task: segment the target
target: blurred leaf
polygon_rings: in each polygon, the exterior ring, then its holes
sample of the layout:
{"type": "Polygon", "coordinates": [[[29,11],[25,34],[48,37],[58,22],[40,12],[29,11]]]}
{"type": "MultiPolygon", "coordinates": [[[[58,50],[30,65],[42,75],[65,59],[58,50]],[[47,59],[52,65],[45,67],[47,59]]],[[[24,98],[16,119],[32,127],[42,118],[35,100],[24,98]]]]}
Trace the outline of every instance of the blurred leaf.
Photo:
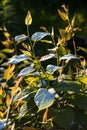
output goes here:
{"type": "Polygon", "coordinates": [[[76,15],[74,15],[71,22],[72,27],[74,27],[75,23],[76,15]]]}
{"type": "Polygon", "coordinates": [[[46,36],[50,35],[51,34],[47,32],[37,32],[35,33],[31,36],[31,40],[34,41],[39,41],[46,36]]]}
{"type": "Polygon", "coordinates": [[[82,47],[78,47],[77,51],[81,50],[85,52],[87,55],[87,49],[82,47]]]}
{"type": "Polygon", "coordinates": [[[28,88],[30,89],[25,89],[21,90],[18,94],[17,93],[13,100],[13,104],[14,103],[20,100],[24,100],[28,99],[28,100],[32,98],[32,96],[36,91],[36,89],[34,88],[28,88]]]}
{"type": "Polygon", "coordinates": [[[8,80],[7,81],[13,77],[14,73],[13,70],[14,72],[15,66],[16,65],[11,65],[13,66],[10,66],[5,70],[4,75],[4,79],[8,80]]]}
{"type": "Polygon", "coordinates": [[[0,58],[4,58],[2,59],[6,58],[6,55],[4,53],[0,52],[0,58]]]}
{"type": "Polygon", "coordinates": [[[10,101],[11,99],[9,95],[7,95],[6,100],[6,105],[9,106],[10,105],[10,101]]]}
{"type": "Polygon", "coordinates": [[[25,117],[23,116],[28,112],[28,108],[26,103],[24,104],[20,107],[20,111],[19,118],[25,117]]]}
{"type": "Polygon", "coordinates": [[[48,49],[48,51],[52,52],[56,52],[58,49],[57,45],[56,47],[52,48],[53,49],[48,49]]]}
{"type": "Polygon", "coordinates": [[[80,61],[80,58],[75,56],[72,54],[68,54],[63,56],[59,59],[62,60],[66,60],[77,59],[78,60],[79,59],[80,61]]]}
{"type": "Polygon", "coordinates": [[[31,56],[31,53],[29,51],[21,50],[22,53],[26,55],[31,56]]]}
{"type": "Polygon", "coordinates": [[[81,76],[83,77],[79,77],[78,80],[82,83],[86,85],[87,85],[87,76],[81,76]]]}
{"type": "Polygon", "coordinates": [[[68,15],[64,12],[63,12],[58,9],[58,12],[60,16],[64,21],[68,20],[68,15]]]}
{"type": "Polygon", "coordinates": [[[41,57],[40,61],[44,61],[52,58],[55,58],[55,54],[49,53],[51,54],[46,55],[41,57]]]}
{"type": "Polygon", "coordinates": [[[28,9],[27,15],[25,19],[25,25],[27,25],[27,26],[32,24],[32,18],[31,13],[28,9]]]}
{"type": "Polygon", "coordinates": [[[38,112],[51,106],[53,103],[55,99],[55,90],[52,88],[51,88],[48,90],[44,88],[40,88],[37,92],[34,98],[34,100],[36,104],[38,107],[38,112]]]}
{"type": "MultiPolygon", "coordinates": [[[[4,31],[3,34],[4,34],[6,38],[10,37],[10,33],[8,31],[4,31]]],[[[7,30],[7,29],[6,28],[6,30],[7,30]]]]}
{"type": "Polygon", "coordinates": [[[54,39],[54,28],[52,26],[52,30],[51,35],[54,39]]]}
{"type": "Polygon", "coordinates": [[[26,126],[21,129],[23,130],[38,130],[36,128],[30,127],[26,127],[26,126]]]}
{"type": "Polygon", "coordinates": [[[52,44],[52,41],[50,40],[41,40],[41,42],[52,44]]]}
{"type": "Polygon", "coordinates": [[[1,96],[3,91],[1,85],[0,88],[0,96],[1,96]]]}
{"type": "Polygon", "coordinates": [[[64,107],[66,108],[61,108],[61,110],[58,110],[54,111],[55,115],[53,116],[55,116],[54,120],[58,126],[59,126],[66,129],[70,127],[70,123],[74,120],[75,116],[75,115],[71,108],[69,107],[64,107]]]}
{"type": "Polygon", "coordinates": [[[78,95],[80,94],[76,95],[74,101],[74,105],[78,106],[79,108],[87,111],[87,95],[78,95]]]}
{"type": "Polygon", "coordinates": [[[24,54],[20,55],[16,55],[9,59],[9,63],[12,64],[17,64],[21,62],[22,61],[29,59],[29,56],[28,56],[24,54]]]}
{"type": "Polygon", "coordinates": [[[29,37],[24,34],[20,34],[22,35],[15,36],[15,41],[23,41],[27,39],[29,37]]]}
{"type": "MultiPolygon", "coordinates": [[[[15,85],[16,86],[12,87],[11,94],[13,96],[15,96],[17,92],[21,90],[21,88],[20,87],[15,85]]],[[[17,82],[16,83],[17,85],[17,82]]]]}
{"type": "Polygon", "coordinates": [[[13,53],[14,51],[14,49],[13,49],[6,48],[2,50],[2,52],[7,53],[13,53]]]}
{"type": "Polygon", "coordinates": [[[23,76],[24,76],[35,71],[35,68],[32,66],[28,67],[26,67],[23,69],[18,73],[18,77],[23,76]]]}
{"type": "Polygon", "coordinates": [[[70,91],[75,92],[75,93],[80,92],[81,86],[82,85],[78,82],[72,81],[60,81],[55,89],[56,89],[56,91],[60,92],[61,91],[66,92],[70,91]]]}
{"type": "Polygon", "coordinates": [[[3,118],[4,114],[1,110],[0,113],[0,119],[3,118]]]}

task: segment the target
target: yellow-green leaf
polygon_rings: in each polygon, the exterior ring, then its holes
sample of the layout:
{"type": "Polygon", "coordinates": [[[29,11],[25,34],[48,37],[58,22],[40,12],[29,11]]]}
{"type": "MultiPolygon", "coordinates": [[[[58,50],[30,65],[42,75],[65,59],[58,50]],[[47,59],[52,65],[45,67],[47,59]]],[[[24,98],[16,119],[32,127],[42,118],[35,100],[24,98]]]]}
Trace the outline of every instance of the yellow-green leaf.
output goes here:
{"type": "Polygon", "coordinates": [[[75,24],[75,20],[76,16],[77,15],[73,16],[71,23],[71,24],[73,28],[75,24]]]}
{"type": "Polygon", "coordinates": [[[4,79],[8,80],[7,81],[12,78],[12,77],[14,74],[14,72],[13,72],[15,68],[15,65],[11,65],[13,66],[10,66],[5,70],[4,75],[4,79]]]}
{"type": "Polygon", "coordinates": [[[66,13],[59,10],[58,11],[58,12],[60,16],[64,21],[68,20],[68,15],[66,13]]]}
{"type": "Polygon", "coordinates": [[[31,13],[28,9],[28,11],[27,15],[25,19],[25,23],[26,25],[30,25],[32,22],[32,18],[31,13]]]}
{"type": "Polygon", "coordinates": [[[6,105],[9,106],[10,105],[10,101],[11,99],[9,95],[7,95],[6,100],[6,105]]]}

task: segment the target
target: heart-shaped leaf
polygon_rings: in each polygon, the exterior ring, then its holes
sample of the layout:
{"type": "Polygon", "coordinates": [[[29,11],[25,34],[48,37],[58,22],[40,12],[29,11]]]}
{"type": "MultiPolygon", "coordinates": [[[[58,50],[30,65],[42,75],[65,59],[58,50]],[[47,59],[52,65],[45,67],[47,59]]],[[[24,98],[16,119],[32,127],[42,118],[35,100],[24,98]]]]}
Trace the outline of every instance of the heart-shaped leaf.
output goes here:
{"type": "Polygon", "coordinates": [[[9,63],[12,64],[17,64],[22,61],[25,60],[29,59],[29,56],[28,56],[24,54],[20,55],[16,55],[11,58],[10,59],[9,63]]]}
{"type": "Polygon", "coordinates": [[[47,32],[37,32],[33,34],[31,38],[32,41],[38,41],[45,37],[46,36],[51,34],[47,32]]]}
{"type": "Polygon", "coordinates": [[[34,98],[34,100],[36,104],[37,105],[39,110],[37,111],[40,111],[49,107],[52,105],[55,99],[55,90],[52,88],[48,90],[44,88],[40,88],[37,92],[34,98]]]}

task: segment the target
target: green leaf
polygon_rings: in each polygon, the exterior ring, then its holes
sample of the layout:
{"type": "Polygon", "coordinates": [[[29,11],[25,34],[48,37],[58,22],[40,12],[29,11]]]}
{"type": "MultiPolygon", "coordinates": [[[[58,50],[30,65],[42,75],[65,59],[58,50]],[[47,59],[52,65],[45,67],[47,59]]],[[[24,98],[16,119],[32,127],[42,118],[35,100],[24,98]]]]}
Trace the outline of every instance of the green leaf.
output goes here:
{"type": "Polygon", "coordinates": [[[14,103],[20,100],[27,100],[28,98],[28,100],[32,98],[33,94],[37,91],[36,90],[35,88],[31,88],[29,89],[24,89],[17,94],[13,99],[13,103],[14,103]]]}
{"type": "Polygon", "coordinates": [[[44,88],[42,88],[38,90],[34,98],[34,100],[36,104],[37,105],[39,110],[37,111],[40,111],[49,107],[54,103],[55,97],[55,90],[52,88],[48,90],[44,88]]]}
{"type": "Polygon", "coordinates": [[[31,37],[31,40],[34,41],[39,41],[43,38],[48,35],[50,35],[50,33],[46,32],[38,32],[34,33],[31,37]]]}
{"type": "Polygon", "coordinates": [[[84,77],[79,77],[78,80],[82,83],[86,85],[87,85],[87,76],[82,76],[84,77]]]}
{"type": "Polygon", "coordinates": [[[85,95],[76,95],[74,101],[74,105],[78,106],[79,108],[87,111],[87,94],[85,95]]]}
{"type": "Polygon", "coordinates": [[[58,110],[54,111],[54,116],[55,116],[54,120],[58,126],[59,126],[66,129],[67,128],[69,128],[71,123],[74,119],[75,118],[75,114],[74,113],[70,107],[65,107],[63,108],[60,109],[62,110],[58,110]]]}
{"type": "Polygon", "coordinates": [[[76,93],[80,91],[81,87],[81,84],[79,82],[71,81],[60,81],[58,84],[57,88],[56,86],[56,91],[60,92],[61,91],[65,92],[69,91],[76,92],[76,93]]]}

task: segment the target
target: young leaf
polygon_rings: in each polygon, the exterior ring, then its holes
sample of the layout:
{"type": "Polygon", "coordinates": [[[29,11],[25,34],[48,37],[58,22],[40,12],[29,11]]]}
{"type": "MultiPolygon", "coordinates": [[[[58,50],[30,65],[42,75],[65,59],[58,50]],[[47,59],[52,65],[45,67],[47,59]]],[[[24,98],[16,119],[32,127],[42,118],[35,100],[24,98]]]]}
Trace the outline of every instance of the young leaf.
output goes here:
{"type": "Polygon", "coordinates": [[[41,57],[40,61],[44,61],[52,58],[55,58],[55,54],[51,54],[51,53],[47,55],[41,57]]]}
{"type": "Polygon", "coordinates": [[[71,24],[73,28],[75,24],[75,20],[76,16],[77,15],[73,16],[71,23],[71,24]]]}
{"type": "Polygon", "coordinates": [[[58,12],[60,16],[64,21],[68,20],[68,15],[66,13],[59,10],[58,11],[58,12]]]}
{"type": "Polygon", "coordinates": [[[16,55],[11,58],[10,59],[9,63],[12,64],[17,64],[21,62],[22,61],[29,59],[29,56],[28,56],[24,54],[20,55],[16,55]]]}
{"type": "Polygon", "coordinates": [[[27,15],[25,19],[25,23],[27,26],[31,24],[32,22],[32,18],[31,13],[28,9],[27,15]]]}
{"type": "Polygon", "coordinates": [[[44,88],[40,88],[37,92],[34,98],[34,100],[39,110],[37,111],[40,111],[49,107],[54,103],[55,97],[55,90],[52,88],[48,90],[44,88]]]}
{"type": "Polygon", "coordinates": [[[15,41],[19,41],[19,40],[23,41],[27,39],[29,37],[23,34],[22,34],[20,35],[15,36],[15,41]]]}
{"type": "Polygon", "coordinates": [[[35,68],[32,66],[28,67],[26,67],[23,69],[18,73],[18,77],[23,76],[24,76],[35,71],[35,68]]]}
{"type": "Polygon", "coordinates": [[[46,32],[38,32],[34,33],[31,37],[31,40],[34,41],[39,41],[43,38],[48,35],[50,35],[50,33],[46,32]]]}

